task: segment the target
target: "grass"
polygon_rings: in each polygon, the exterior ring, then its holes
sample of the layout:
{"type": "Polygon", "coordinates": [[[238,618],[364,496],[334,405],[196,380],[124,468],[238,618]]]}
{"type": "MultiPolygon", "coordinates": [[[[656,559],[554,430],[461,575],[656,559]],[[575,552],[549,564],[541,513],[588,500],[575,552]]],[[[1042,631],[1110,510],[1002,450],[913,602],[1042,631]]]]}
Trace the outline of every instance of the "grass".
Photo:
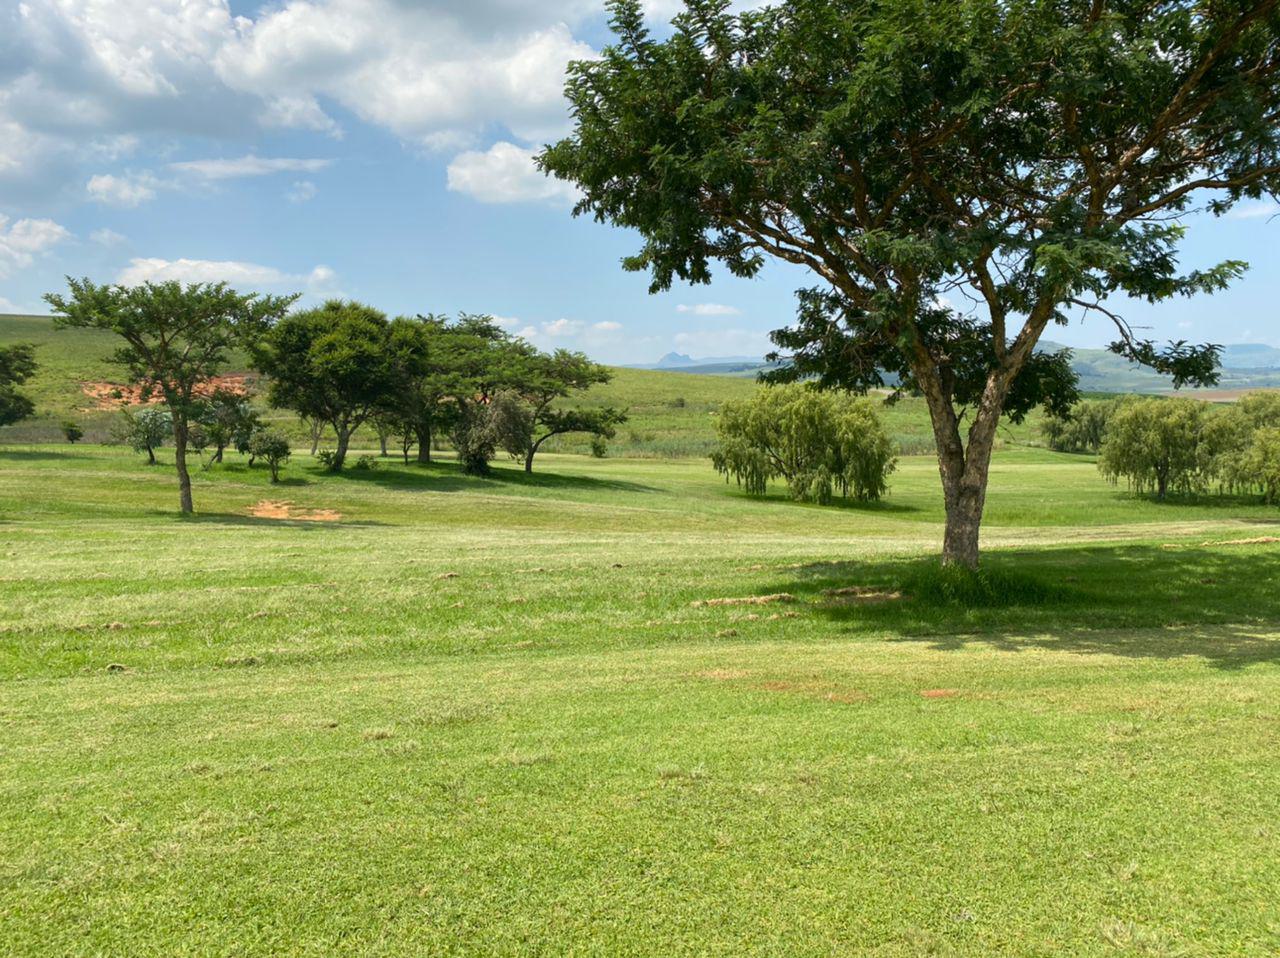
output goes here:
{"type": "Polygon", "coordinates": [[[173,473],[107,447],[0,446],[0,950],[19,955],[345,954],[1252,955],[1280,946],[1280,627],[1280,512],[1237,500],[1157,504],[1103,483],[1089,459],[1015,448],[999,454],[993,471],[984,580],[944,580],[928,562],[940,539],[936,464],[905,458],[884,504],[827,509],[741,495],[701,462],[547,456],[532,478],[505,464],[489,481],[462,477],[450,463],[329,476],[299,458],[278,487],[236,461],[197,475],[197,519],[176,519],[173,473]],[[248,513],[263,498],[342,513],[335,523],[256,519],[248,513]],[[759,605],[695,606],[704,599],[783,595],[791,600],[759,605]]]}

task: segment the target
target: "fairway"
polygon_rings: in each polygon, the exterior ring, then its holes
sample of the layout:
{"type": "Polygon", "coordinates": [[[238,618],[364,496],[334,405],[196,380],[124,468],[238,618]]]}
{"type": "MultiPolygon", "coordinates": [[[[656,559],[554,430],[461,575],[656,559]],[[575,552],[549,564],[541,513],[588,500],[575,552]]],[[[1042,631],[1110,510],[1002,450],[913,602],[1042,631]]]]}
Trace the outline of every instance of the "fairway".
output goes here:
{"type": "Polygon", "coordinates": [[[964,610],[911,587],[938,547],[942,518],[933,460],[904,458],[882,504],[828,508],[744,497],[703,462],[546,456],[532,477],[502,463],[488,481],[461,476],[451,462],[329,475],[298,457],[276,487],[236,458],[196,475],[197,518],[176,519],[172,470],[108,447],[0,447],[0,791],[0,951],[29,955],[336,954],[1264,955],[1280,948],[1280,541],[1280,514],[1233,500],[1155,504],[1102,482],[1091,459],[1018,449],[996,456],[985,537],[988,569],[1044,591],[964,610]],[[791,601],[719,606],[706,600],[782,595],[791,601]]]}

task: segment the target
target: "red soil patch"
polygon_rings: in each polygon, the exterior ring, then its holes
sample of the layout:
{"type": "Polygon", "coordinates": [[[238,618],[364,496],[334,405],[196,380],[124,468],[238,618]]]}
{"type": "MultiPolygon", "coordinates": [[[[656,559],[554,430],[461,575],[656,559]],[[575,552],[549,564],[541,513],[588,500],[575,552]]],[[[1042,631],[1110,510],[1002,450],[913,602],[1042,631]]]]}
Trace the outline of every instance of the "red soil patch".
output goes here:
{"type": "Polygon", "coordinates": [[[285,501],[263,500],[249,509],[249,515],[258,518],[284,520],[323,522],[339,522],[343,517],[341,513],[327,509],[305,509],[297,507],[291,502],[285,501]]]}
{"type": "MultiPolygon", "coordinates": [[[[140,386],[122,385],[105,382],[85,382],[80,385],[84,394],[94,402],[89,410],[109,411],[132,406],[152,406],[164,402],[157,390],[144,400],[144,388],[140,386]]],[[[250,393],[250,381],[247,375],[224,375],[212,379],[195,387],[196,396],[206,397],[220,390],[243,396],[250,393]]]]}

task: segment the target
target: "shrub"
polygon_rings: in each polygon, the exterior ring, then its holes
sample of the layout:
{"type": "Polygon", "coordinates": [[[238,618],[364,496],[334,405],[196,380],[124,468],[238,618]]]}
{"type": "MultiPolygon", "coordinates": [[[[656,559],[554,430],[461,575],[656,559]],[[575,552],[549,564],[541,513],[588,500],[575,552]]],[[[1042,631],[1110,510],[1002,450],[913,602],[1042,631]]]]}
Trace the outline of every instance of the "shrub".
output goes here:
{"type": "Polygon", "coordinates": [[[71,420],[66,420],[61,425],[61,430],[66,440],[70,443],[74,444],[84,437],[83,429],[75,422],[71,420]]]}
{"type": "Polygon", "coordinates": [[[254,433],[249,442],[249,453],[255,459],[261,459],[266,462],[270,470],[272,484],[278,482],[280,469],[290,458],[291,450],[287,439],[277,431],[259,430],[254,433]]]}
{"type": "Polygon", "coordinates": [[[764,495],[771,480],[783,478],[794,499],[826,504],[837,494],[863,501],[879,500],[886,492],[888,476],[896,466],[894,448],[870,402],[835,393],[818,391],[803,385],[765,387],[749,400],[725,403],[717,420],[718,449],[711,455],[716,471],[737,481],[750,495],[764,495]]]}
{"type": "Polygon", "coordinates": [[[460,413],[452,434],[453,443],[463,472],[470,475],[485,476],[491,471],[489,465],[499,445],[499,435],[487,405],[471,403],[460,413]]]}
{"type": "Polygon", "coordinates": [[[337,460],[337,452],[328,448],[317,451],[316,458],[325,469],[331,471],[335,469],[335,463],[337,460]]]}
{"type": "Polygon", "coordinates": [[[358,457],[355,464],[354,469],[362,471],[372,471],[378,468],[379,463],[377,457],[365,454],[358,457]]]}
{"type": "Polygon", "coordinates": [[[605,436],[598,434],[590,436],[590,452],[593,457],[602,459],[606,457],[608,449],[608,440],[605,436]]]}

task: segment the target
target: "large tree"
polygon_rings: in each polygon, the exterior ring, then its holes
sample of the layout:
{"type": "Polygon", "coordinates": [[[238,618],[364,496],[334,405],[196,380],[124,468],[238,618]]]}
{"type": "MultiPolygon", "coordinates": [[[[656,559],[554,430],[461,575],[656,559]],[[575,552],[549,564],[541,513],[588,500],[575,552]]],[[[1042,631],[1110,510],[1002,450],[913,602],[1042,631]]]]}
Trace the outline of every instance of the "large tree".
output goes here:
{"type": "Polygon", "coordinates": [[[35,373],[37,366],[34,356],[34,347],[27,344],[17,344],[9,347],[0,347],[0,426],[12,424],[33,414],[35,407],[30,398],[17,391],[15,387],[24,383],[35,373]]]}
{"type": "Polygon", "coordinates": [[[267,398],[273,407],[291,409],[312,421],[324,422],[335,431],[337,443],[329,468],[334,472],[342,469],[353,433],[384,405],[405,378],[401,366],[406,354],[393,348],[390,323],[382,312],[358,302],[332,300],[314,309],[296,312],[276,324],[254,344],[255,366],[271,379],[267,398]]]}
{"type": "Polygon", "coordinates": [[[858,390],[882,384],[887,373],[925,398],[931,415],[947,514],[943,560],[975,567],[995,431],[1002,416],[1020,416],[1040,403],[1063,412],[1075,395],[1066,357],[1036,351],[1045,328],[1080,312],[1104,317],[1116,326],[1115,352],[1171,375],[1176,384],[1214,382],[1218,350],[1175,343],[1163,348],[1137,335],[1107,300],[1127,295],[1150,301],[1220,289],[1244,270],[1238,261],[1182,275],[1176,266],[1182,215],[1199,206],[1220,214],[1238,201],[1280,191],[1280,21],[1276,0],[880,0],[785,0],[767,9],[732,15],[727,0],[688,0],[668,39],[656,39],[646,31],[639,0],[612,0],[613,43],[598,60],[574,64],[567,87],[576,130],[540,155],[541,168],[581,187],[576,212],[639,230],[645,244],[625,267],[651,272],[653,290],[668,289],[675,279],[707,283],[716,260],[738,276],[753,277],[771,257],[810,268],[821,284],[801,295],[798,323],[774,336],[791,361],[785,374],[858,390]]]}
{"type": "Polygon", "coordinates": [[[146,283],[140,286],[101,285],[68,277],[69,295],[49,294],[44,297],[52,308],[57,328],[95,328],[114,333],[125,341],[112,358],[126,369],[131,382],[139,387],[144,401],[157,394],[171,413],[181,508],[185,515],[194,511],[187,457],[190,428],[201,410],[201,390],[225,368],[232,349],[255,336],[285,313],[297,297],[237,293],[224,283],[146,283]]]}

